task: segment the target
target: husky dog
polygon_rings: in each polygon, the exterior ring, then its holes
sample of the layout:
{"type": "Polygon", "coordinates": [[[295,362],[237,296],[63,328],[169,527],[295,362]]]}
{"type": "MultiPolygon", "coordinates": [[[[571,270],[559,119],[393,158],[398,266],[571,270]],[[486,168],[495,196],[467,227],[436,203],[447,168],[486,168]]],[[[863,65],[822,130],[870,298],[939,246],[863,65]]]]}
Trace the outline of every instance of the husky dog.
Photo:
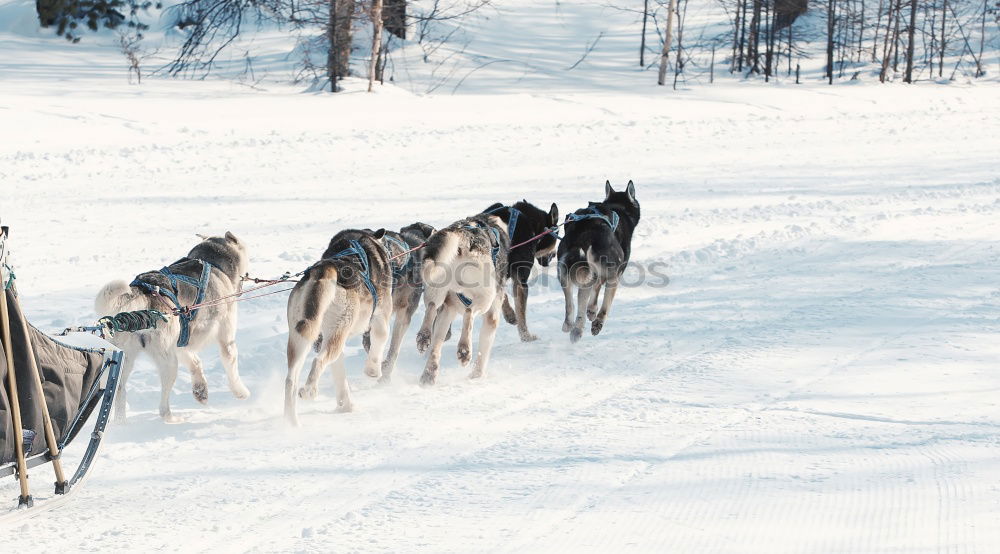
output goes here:
{"type": "Polygon", "coordinates": [[[425,248],[421,275],[424,283],[425,316],[417,337],[418,350],[422,353],[431,348],[421,380],[424,385],[434,384],[438,372],[442,346],[452,323],[459,313],[463,313],[463,325],[457,351],[459,361],[465,367],[471,360],[470,336],[474,317],[482,314],[484,319],[480,334],[476,363],[469,377],[476,378],[485,376],[505,294],[507,276],[507,259],[510,245],[507,226],[499,216],[480,214],[457,222],[431,236],[425,248]]]}
{"type": "MultiPolygon", "coordinates": [[[[191,370],[193,395],[202,405],[208,401],[208,391],[202,363],[197,353],[213,338],[217,340],[223,365],[227,373],[230,390],[239,399],[249,398],[250,393],[239,376],[237,347],[235,341],[237,318],[236,302],[201,307],[187,316],[170,317],[167,323],[143,331],[118,333],[109,340],[124,352],[124,363],[115,406],[115,420],[124,423],[126,415],[126,383],[139,353],[145,353],[151,357],[160,374],[161,386],[160,414],[164,421],[173,422],[179,420],[171,414],[169,399],[180,361],[191,370]]],[[[240,276],[246,272],[248,256],[244,244],[230,232],[221,237],[207,237],[190,251],[187,256],[160,270],[141,274],[130,284],[118,279],[102,287],[95,301],[95,309],[100,316],[151,308],[168,314],[179,304],[184,306],[235,294],[240,291],[240,276]]]]}
{"type": "Polygon", "coordinates": [[[568,215],[563,238],[558,247],[558,270],[560,283],[564,292],[566,309],[563,331],[570,332],[571,341],[575,343],[582,337],[585,305],[587,316],[592,322],[591,331],[594,336],[601,332],[619,284],[619,280],[629,261],[633,232],[640,219],[640,207],[635,195],[635,187],[630,179],[625,192],[616,192],[608,181],[606,185],[606,199],[598,203],[591,202],[588,207],[568,215]],[[572,289],[579,286],[577,314],[574,322],[572,318],[574,309],[572,289]],[[599,311],[597,307],[601,286],[605,287],[603,303],[599,311]]]}
{"type": "MultiPolygon", "coordinates": [[[[388,383],[395,366],[403,336],[409,327],[413,315],[419,305],[420,297],[423,291],[423,283],[420,271],[423,254],[421,247],[436,230],[431,226],[420,222],[401,228],[398,234],[387,230],[380,241],[388,253],[393,277],[392,297],[393,301],[393,321],[389,349],[382,363],[382,375],[378,382],[388,383]]],[[[364,348],[370,352],[370,332],[364,334],[364,348]]]]}
{"type": "Polygon", "coordinates": [[[508,225],[508,236],[513,247],[508,256],[507,271],[513,282],[515,307],[511,307],[509,298],[505,297],[503,305],[503,314],[508,323],[517,326],[520,338],[524,342],[536,341],[538,337],[529,332],[526,322],[526,307],[528,292],[528,282],[536,259],[541,266],[546,267],[555,255],[557,244],[556,236],[550,233],[530,242],[524,243],[542,233],[549,228],[554,228],[558,223],[558,207],[554,202],[547,213],[523,199],[512,206],[506,206],[496,203],[483,212],[496,215],[508,225]]]}
{"type": "Polygon", "coordinates": [[[309,400],[316,397],[318,380],[328,364],[334,361],[334,376],[336,380],[339,412],[350,412],[353,407],[343,356],[345,342],[349,337],[361,334],[370,329],[371,344],[364,370],[369,377],[381,377],[382,353],[388,334],[388,325],[393,311],[392,272],[386,251],[380,242],[385,231],[381,229],[374,232],[363,230],[344,230],[334,236],[321,259],[308,269],[290,293],[287,311],[289,330],[287,348],[288,373],[285,384],[285,417],[297,426],[296,395],[309,400]],[[317,352],[305,385],[298,390],[298,376],[309,350],[315,344],[317,352]]]}

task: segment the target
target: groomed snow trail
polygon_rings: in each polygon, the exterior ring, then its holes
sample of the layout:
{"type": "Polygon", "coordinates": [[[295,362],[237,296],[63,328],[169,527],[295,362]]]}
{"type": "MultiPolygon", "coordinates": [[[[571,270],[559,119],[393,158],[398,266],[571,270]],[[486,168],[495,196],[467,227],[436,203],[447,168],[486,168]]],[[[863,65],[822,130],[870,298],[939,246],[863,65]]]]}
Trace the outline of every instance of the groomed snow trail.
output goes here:
{"type": "MultiPolygon", "coordinates": [[[[153,84],[140,96],[73,93],[66,99],[0,92],[0,126],[23,131],[0,137],[0,180],[24,307],[35,325],[50,330],[93,320],[92,298],[103,282],[162,266],[184,254],[200,233],[234,232],[251,245],[253,274],[271,276],[311,264],[336,230],[349,227],[398,227],[419,219],[439,227],[497,201],[557,202],[563,214],[601,196],[605,177],[617,185],[634,178],[644,214],[633,248],[637,264],[666,264],[671,284],[663,288],[655,277],[620,292],[603,334],[572,345],[561,331],[562,296],[550,270],[531,291],[528,323],[541,340],[523,345],[512,327],[501,327],[488,379],[470,383],[448,343],[439,386],[421,389],[411,328],[392,385],[380,388],[361,374],[360,345],[350,342],[348,365],[358,411],[337,415],[329,378],[315,402],[301,404],[303,427],[292,430],[280,419],[286,333],[283,294],[240,305],[240,368],[254,396],[244,403],[230,397],[216,352],[205,352],[211,405],[196,406],[183,369],[172,400],[182,424],[164,426],[155,415],[159,384],[152,367],[142,361],[130,382],[130,422],[112,429],[91,480],[70,505],[12,529],[10,548],[93,551],[333,552],[992,552],[1000,549],[1000,378],[996,373],[1000,301],[1000,182],[997,178],[1000,100],[996,87],[765,87],[725,85],[667,97],[598,95],[398,98],[220,91],[212,84],[186,83],[195,92],[173,97],[173,84],[153,84]]],[[[49,495],[46,470],[32,477],[39,498],[49,495]]],[[[6,482],[4,500],[17,492],[6,482]]]]}

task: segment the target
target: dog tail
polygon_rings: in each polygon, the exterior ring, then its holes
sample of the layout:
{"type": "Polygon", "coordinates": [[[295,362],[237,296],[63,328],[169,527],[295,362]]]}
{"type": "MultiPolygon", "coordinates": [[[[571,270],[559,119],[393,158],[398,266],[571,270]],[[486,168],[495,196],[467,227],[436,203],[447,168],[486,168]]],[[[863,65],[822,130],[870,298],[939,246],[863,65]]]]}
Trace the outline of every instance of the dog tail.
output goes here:
{"type": "Polygon", "coordinates": [[[287,314],[289,325],[289,341],[291,345],[294,335],[305,344],[311,345],[319,338],[323,319],[328,308],[332,304],[336,297],[338,273],[336,267],[332,264],[323,264],[311,269],[306,276],[293,290],[289,298],[287,314]]]}
{"type": "Polygon", "coordinates": [[[115,280],[105,285],[99,292],[95,300],[95,311],[101,316],[118,314],[116,313],[152,308],[149,296],[132,287],[122,280],[115,280]]]}
{"type": "Polygon", "coordinates": [[[428,242],[425,248],[421,274],[424,283],[441,283],[446,279],[448,268],[460,254],[459,233],[445,230],[434,234],[428,242]]]}
{"type": "Polygon", "coordinates": [[[604,244],[596,244],[592,245],[587,249],[586,256],[586,262],[592,276],[600,281],[605,281],[613,277],[622,263],[622,254],[620,246],[607,240],[604,244]],[[599,257],[596,253],[595,255],[595,250],[601,253],[599,257]]]}

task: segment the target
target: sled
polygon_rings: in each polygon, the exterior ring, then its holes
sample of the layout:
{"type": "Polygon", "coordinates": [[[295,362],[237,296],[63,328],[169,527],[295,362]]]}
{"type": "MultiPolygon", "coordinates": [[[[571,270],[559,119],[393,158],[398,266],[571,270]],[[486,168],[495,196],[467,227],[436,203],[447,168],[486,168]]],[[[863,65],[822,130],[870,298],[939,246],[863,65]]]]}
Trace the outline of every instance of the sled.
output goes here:
{"type": "MultiPolygon", "coordinates": [[[[0,505],[0,522],[5,523],[61,504],[83,482],[95,460],[109,420],[122,362],[122,352],[113,348],[81,348],[56,341],[29,324],[21,311],[13,274],[6,262],[5,245],[9,229],[0,226],[0,481],[14,475],[20,488],[16,506],[21,510],[5,513],[0,505]],[[28,480],[29,470],[49,463],[55,475],[54,495],[35,506],[28,480]],[[73,474],[67,478],[62,462],[62,452],[88,425],[93,418],[89,441],[73,474]]],[[[6,493],[0,488],[0,499],[6,493]]]]}

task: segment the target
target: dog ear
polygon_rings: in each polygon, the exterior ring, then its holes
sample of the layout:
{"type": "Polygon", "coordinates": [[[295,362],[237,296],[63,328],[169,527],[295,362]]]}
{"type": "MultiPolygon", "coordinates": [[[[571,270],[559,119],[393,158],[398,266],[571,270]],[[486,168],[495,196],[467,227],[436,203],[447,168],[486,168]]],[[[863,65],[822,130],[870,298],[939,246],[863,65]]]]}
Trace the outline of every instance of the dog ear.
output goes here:
{"type": "Polygon", "coordinates": [[[206,240],[210,238],[210,237],[199,233],[195,233],[195,234],[198,238],[202,240],[206,240]]]}
{"type": "Polygon", "coordinates": [[[626,191],[631,202],[636,203],[635,192],[635,187],[632,180],[629,180],[628,185],[626,191]]]}
{"type": "Polygon", "coordinates": [[[373,232],[373,238],[377,240],[381,240],[384,236],[386,232],[386,229],[382,228],[379,229],[373,232]]]}
{"type": "Polygon", "coordinates": [[[605,190],[606,194],[606,198],[608,197],[615,192],[611,185],[609,180],[606,180],[606,186],[605,190]]]}
{"type": "Polygon", "coordinates": [[[558,207],[556,203],[552,203],[550,209],[549,215],[550,219],[550,225],[556,225],[558,221],[559,215],[558,207]]]}
{"type": "Polygon", "coordinates": [[[237,237],[229,231],[228,230],[225,234],[225,238],[231,242],[235,243],[239,243],[239,241],[237,237]]]}

